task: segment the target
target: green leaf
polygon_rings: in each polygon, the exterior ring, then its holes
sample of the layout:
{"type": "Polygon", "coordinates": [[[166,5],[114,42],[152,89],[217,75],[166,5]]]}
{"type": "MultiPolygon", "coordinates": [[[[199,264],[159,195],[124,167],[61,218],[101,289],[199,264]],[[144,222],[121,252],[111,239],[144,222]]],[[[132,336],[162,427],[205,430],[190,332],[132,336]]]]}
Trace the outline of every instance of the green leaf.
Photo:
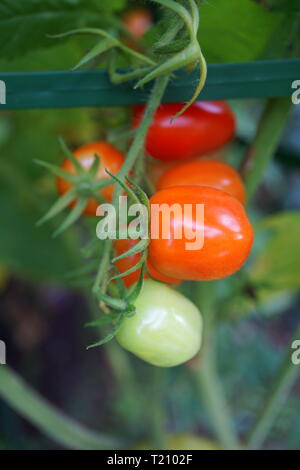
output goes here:
{"type": "Polygon", "coordinates": [[[55,46],[56,41],[46,36],[49,34],[54,34],[85,25],[106,26],[112,23],[111,12],[121,10],[126,4],[125,0],[103,0],[99,1],[95,0],[0,0],[0,34],[1,56],[11,58],[22,55],[27,52],[44,47],[55,46]]]}
{"type": "Polygon", "coordinates": [[[126,176],[126,181],[132,186],[139,199],[140,203],[142,204],[147,208],[149,217],[150,217],[150,204],[149,199],[147,195],[139,185],[134,181],[127,177],[126,176]]]}
{"type": "Polygon", "coordinates": [[[73,67],[73,70],[76,70],[91,61],[97,57],[110,49],[115,46],[115,42],[111,39],[107,38],[102,40],[97,44],[73,67]]]}
{"type": "Polygon", "coordinates": [[[146,262],[144,262],[142,266],[140,275],[138,281],[133,287],[130,291],[128,296],[126,298],[129,304],[131,304],[135,302],[141,291],[143,286],[144,281],[144,277],[146,266],[146,262]]]}
{"type": "Polygon", "coordinates": [[[74,155],[65,142],[63,138],[60,137],[58,140],[62,150],[65,155],[65,157],[70,159],[74,166],[76,170],[79,174],[83,174],[84,172],[84,170],[80,163],[78,159],[76,159],[74,155]]]}
{"type": "Polygon", "coordinates": [[[108,169],[105,169],[106,173],[117,183],[121,186],[128,195],[128,196],[132,198],[132,199],[135,203],[140,204],[140,200],[139,199],[135,193],[125,182],[116,175],[112,174],[108,169]]]}
{"type": "Polygon", "coordinates": [[[134,266],[124,272],[121,273],[110,278],[109,281],[110,282],[113,280],[120,279],[129,275],[136,271],[141,267],[142,267],[144,263],[144,259],[142,258],[141,260],[137,262],[134,266]]]}
{"type": "Polygon", "coordinates": [[[125,252],[118,256],[112,259],[113,264],[116,261],[133,255],[140,253],[146,249],[149,244],[149,239],[146,240],[144,239],[138,242],[131,248],[125,252]]]}
{"type": "Polygon", "coordinates": [[[76,175],[71,174],[71,173],[64,170],[59,167],[48,162],[36,159],[34,162],[39,165],[45,168],[56,176],[62,178],[71,183],[75,183],[76,181],[76,175]]]}
{"type": "Polygon", "coordinates": [[[99,318],[93,321],[89,322],[85,324],[85,327],[97,327],[102,326],[106,324],[111,323],[116,320],[119,316],[121,314],[112,313],[101,316],[100,318],[99,318]]]}
{"type": "Polygon", "coordinates": [[[63,222],[58,229],[54,232],[53,236],[56,237],[67,229],[77,221],[83,212],[87,204],[88,198],[79,198],[76,203],[74,207],[64,220],[63,222]]]}
{"type": "Polygon", "coordinates": [[[63,210],[72,202],[76,195],[76,192],[74,188],[72,188],[59,198],[57,200],[54,204],[44,216],[37,222],[37,226],[41,225],[55,216],[63,210]]]}
{"type": "Polygon", "coordinates": [[[300,252],[299,248],[300,232],[300,214],[296,212],[288,212],[266,218],[259,226],[259,230],[268,235],[264,248],[250,269],[250,279],[257,285],[262,284],[262,286],[266,285],[271,288],[290,289],[290,290],[300,288],[300,252]]]}
{"type": "Polygon", "coordinates": [[[101,340],[87,347],[88,350],[95,347],[102,346],[102,345],[107,343],[113,339],[115,337],[119,330],[121,326],[123,318],[123,314],[120,314],[117,319],[111,332],[105,337],[101,340]]]}
{"type": "Polygon", "coordinates": [[[266,10],[252,0],[232,0],[228,1],[220,0],[211,0],[208,2],[204,2],[200,9],[200,18],[199,39],[203,52],[208,62],[231,62],[250,61],[260,57],[265,48],[268,41],[271,36],[276,30],[280,29],[281,24],[285,17],[284,13],[278,12],[271,12],[266,10]]]}

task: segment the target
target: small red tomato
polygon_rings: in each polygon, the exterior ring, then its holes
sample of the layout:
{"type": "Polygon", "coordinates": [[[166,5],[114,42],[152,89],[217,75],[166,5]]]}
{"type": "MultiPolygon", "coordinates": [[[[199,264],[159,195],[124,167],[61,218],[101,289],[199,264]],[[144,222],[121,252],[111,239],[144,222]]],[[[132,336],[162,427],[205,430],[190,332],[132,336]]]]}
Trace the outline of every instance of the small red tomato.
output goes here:
{"type": "MultiPolygon", "coordinates": [[[[77,149],[74,153],[74,155],[84,169],[88,170],[93,163],[95,154],[100,157],[100,163],[98,172],[96,178],[101,179],[108,178],[109,176],[104,169],[108,169],[111,173],[116,174],[122,167],[124,160],[124,155],[117,149],[110,144],[104,141],[98,141],[83,146],[77,149]]],[[[60,195],[64,194],[72,187],[71,183],[61,178],[57,178],[57,188],[60,195]]],[[[87,215],[95,215],[99,202],[90,197],[84,212],[87,215]]],[[[99,191],[99,193],[108,201],[112,201],[114,186],[111,185],[99,191]]],[[[70,159],[66,159],[61,166],[62,169],[72,174],[76,173],[73,163],[70,159]]]]}
{"type": "Polygon", "coordinates": [[[202,160],[180,164],[166,171],[158,181],[157,188],[159,190],[174,186],[189,185],[204,185],[213,187],[224,191],[230,194],[239,200],[243,204],[245,203],[246,195],[244,184],[238,172],[231,166],[223,162],[215,160],[210,160],[200,159],[202,160]]]}
{"type": "MultiPolygon", "coordinates": [[[[139,253],[116,261],[115,264],[119,272],[123,273],[134,266],[141,258],[141,254],[139,253]]],[[[147,268],[151,276],[155,279],[159,281],[174,285],[178,285],[180,282],[179,280],[169,277],[164,276],[154,269],[149,260],[147,262],[147,268]]],[[[114,248],[117,255],[120,255],[124,253],[134,246],[137,242],[137,240],[129,239],[121,239],[114,242],[114,248]]],[[[126,287],[128,288],[138,281],[140,275],[141,269],[139,269],[134,272],[122,278],[126,287]]],[[[145,273],[145,278],[149,277],[145,273]]]]}
{"type": "Polygon", "coordinates": [[[124,26],[132,36],[138,39],[142,38],[146,32],[150,29],[153,23],[152,13],[146,8],[135,8],[126,12],[123,16],[123,24],[124,26]]]}
{"type": "MultiPolygon", "coordinates": [[[[195,102],[180,116],[171,123],[171,118],[182,109],[183,103],[163,104],[158,108],[148,132],[146,140],[146,150],[148,154],[157,159],[167,161],[173,161],[188,160],[211,152],[221,147],[229,141],[233,136],[235,132],[235,118],[231,109],[228,104],[222,101],[208,101],[204,102],[195,102]]],[[[142,105],[136,105],[134,109],[133,127],[136,128],[139,126],[145,107],[142,105]]]]}
{"type": "Polygon", "coordinates": [[[237,199],[225,192],[208,186],[176,186],[159,191],[151,197],[151,239],[149,249],[149,258],[155,269],[166,276],[172,276],[178,279],[204,281],[224,278],[238,271],[248,258],[253,242],[253,231],[243,206],[237,199]],[[177,208],[167,216],[166,210],[160,218],[154,217],[154,207],[177,208]],[[196,247],[191,248],[191,232],[197,235],[196,247]],[[198,205],[204,205],[204,217],[198,216],[197,211],[198,205]],[[169,234],[163,233],[162,227],[169,229],[169,234]],[[153,236],[156,229],[158,234],[153,236]],[[165,216],[163,225],[161,222],[165,216]],[[202,240],[200,234],[204,235],[202,240]],[[180,229],[182,234],[180,238],[180,229]]]}

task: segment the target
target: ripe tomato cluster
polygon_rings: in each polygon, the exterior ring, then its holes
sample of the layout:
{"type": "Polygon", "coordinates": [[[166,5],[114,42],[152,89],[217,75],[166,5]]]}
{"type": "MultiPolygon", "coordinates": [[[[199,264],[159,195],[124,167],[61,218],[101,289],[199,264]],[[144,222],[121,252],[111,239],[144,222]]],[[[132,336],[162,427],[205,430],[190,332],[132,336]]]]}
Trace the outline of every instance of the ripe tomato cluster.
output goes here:
{"type": "MultiPolygon", "coordinates": [[[[116,338],[121,345],[138,356],[155,365],[168,366],[176,365],[192,358],[201,346],[201,315],[197,308],[180,294],[166,285],[175,287],[182,281],[209,281],[227,277],[238,271],[248,258],[253,242],[253,231],[245,210],[246,194],[243,182],[237,171],[226,163],[210,156],[210,152],[219,152],[235,134],[235,118],[229,106],[224,102],[209,102],[195,103],[181,116],[172,123],[172,116],[181,108],[182,104],[163,104],[158,108],[146,137],[145,149],[148,156],[160,162],[161,167],[151,182],[156,191],[150,198],[150,207],[169,207],[168,238],[161,232],[162,218],[157,218],[156,237],[152,236],[151,226],[144,285],[135,303],[136,313],[133,317],[126,317],[116,338]],[[191,249],[191,232],[195,236],[201,234],[201,243],[191,249]],[[198,217],[197,206],[203,207],[202,217],[198,217]],[[184,209],[188,206],[192,209],[186,214],[184,209]],[[177,238],[178,228],[182,236],[177,238]]],[[[96,154],[100,158],[96,178],[108,178],[105,168],[116,175],[124,162],[124,155],[107,142],[95,142],[80,148],[74,152],[74,156],[87,171],[91,168],[96,154]]],[[[141,253],[136,253],[115,261],[118,273],[124,273],[134,267],[141,259],[141,253]]],[[[140,240],[115,240],[113,247],[116,258],[130,249],[140,240]]],[[[128,289],[139,280],[141,268],[122,277],[124,284],[128,289]]],[[[136,106],[133,110],[132,128],[138,128],[144,111],[144,106],[136,106]]],[[[85,210],[86,214],[95,214],[99,202],[90,197],[85,210]]],[[[69,190],[72,184],[58,177],[57,190],[62,194],[69,190]]],[[[110,185],[98,191],[108,201],[112,200],[113,187],[110,185]]],[[[61,168],[70,173],[75,173],[74,163],[67,158],[61,168]]]]}
{"type": "MultiPolygon", "coordinates": [[[[162,237],[151,239],[149,250],[149,259],[153,267],[163,275],[182,280],[192,280],[203,281],[221,279],[234,273],[247,261],[253,242],[253,231],[244,208],[246,197],[244,184],[238,172],[228,164],[218,160],[207,158],[209,152],[217,151],[232,138],[235,132],[235,117],[227,103],[214,101],[194,103],[185,113],[173,122],[172,117],[183,104],[163,104],[158,108],[146,138],[146,151],[152,157],[163,162],[164,169],[167,161],[170,166],[162,171],[155,184],[157,190],[150,200],[151,205],[179,205],[182,210],[170,216],[170,236],[167,240],[162,237]],[[198,232],[202,231],[204,235],[203,245],[197,250],[187,250],[188,239],[185,228],[198,232]],[[204,220],[199,222],[196,218],[196,211],[185,217],[182,216],[186,203],[194,207],[198,204],[204,204],[204,220]],[[178,227],[182,228],[183,237],[176,240],[175,233],[178,227]],[[181,162],[174,165],[174,161],[181,162]]],[[[133,128],[138,126],[144,111],[142,105],[134,108],[133,128]]]]}

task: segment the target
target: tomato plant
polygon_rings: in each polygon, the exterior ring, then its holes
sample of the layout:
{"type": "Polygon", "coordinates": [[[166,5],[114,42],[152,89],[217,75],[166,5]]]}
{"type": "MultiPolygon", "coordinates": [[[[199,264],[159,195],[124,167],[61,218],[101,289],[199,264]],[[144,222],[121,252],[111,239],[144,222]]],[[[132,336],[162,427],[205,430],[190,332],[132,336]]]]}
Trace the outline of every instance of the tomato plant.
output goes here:
{"type": "Polygon", "coordinates": [[[198,161],[194,161],[178,165],[166,171],[161,177],[158,182],[157,187],[158,190],[180,185],[204,185],[213,187],[227,192],[238,199],[243,205],[245,202],[246,194],[244,184],[238,172],[231,166],[223,162],[215,160],[206,160],[202,159],[198,161]]]}
{"type": "MultiPolygon", "coordinates": [[[[41,448],[104,449],[126,449],[141,440],[154,449],[221,449],[297,448],[300,429],[298,396],[300,326],[298,316],[300,217],[296,210],[299,206],[299,151],[298,112],[290,118],[292,102],[298,102],[300,0],[211,0],[207,3],[200,0],[34,0],[18,1],[0,0],[1,75],[0,80],[0,220],[0,449],[41,448]],[[55,176],[59,195],[45,214],[46,203],[53,201],[53,179],[46,178],[44,168],[55,176]],[[57,135],[66,159],[62,165],[56,167],[57,135]],[[21,376],[30,377],[52,403],[37,394],[21,376]],[[100,204],[105,213],[99,221],[82,215],[94,213],[100,204]],[[140,233],[124,235],[123,228],[135,228],[142,221],[140,233]],[[245,210],[255,222],[256,242],[252,251],[253,231],[245,210]],[[156,204],[163,206],[158,223],[154,213],[156,204]],[[156,237],[148,228],[150,220],[153,229],[166,229],[156,237]],[[92,142],[71,153],[74,143],[92,142]],[[221,99],[234,99],[235,116],[228,104],[221,99]],[[128,195],[128,205],[121,206],[119,196],[128,195]],[[75,421],[96,424],[99,432],[75,421]],[[239,172],[222,161],[232,161],[239,172]],[[32,167],[32,158],[44,171],[32,167]],[[58,396],[60,410],[52,404],[58,396]],[[23,426],[18,415],[30,422],[23,426]],[[59,215],[59,227],[52,219],[59,215]],[[103,135],[108,142],[96,141],[103,135]],[[72,419],[64,411],[72,410],[72,419]]],[[[180,463],[179,454],[172,463],[180,463]]]]}
{"type": "MultiPolygon", "coordinates": [[[[74,151],[74,155],[77,160],[85,171],[87,171],[91,168],[95,158],[95,155],[99,157],[100,163],[96,176],[96,180],[101,180],[109,177],[105,170],[107,169],[112,173],[117,173],[120,169],[124,161],[124,155],[112,145],[103,141],[95,142],[83,146],[74,151]]],[[[90,215],[95,215],[100,202],[90,197],[83,213],[90,215]]],[[[67,180],[59,177],[57,179],[57,187],[59,194],[64,195],[72,186],[67,180]]],[[[73,162],[68,158],[64,160],[61,166],[62,169],[71,174],[75,174],[76,170],[73,162]]],[[[109,201],[112,199],[113,189],[113,184],[105,188],[100,190],[99,194],[109,201]]],[[[88,186],[87,191],[91,188],[88,186]]],[[[83,192],[85,189],[83,186],[83,192]]]]}
{"type": "Polygon", "coordinates": [[[167,204],[170,209],[174,203],[181,209],[170,213],[169,223],[170,229],[170,237],[165,237],[162,232],[163,225],[157,217],[154,222],[159,224],[158,228],[151,226],[151,233],[155,228],[158,234],[158,238],[151,238],[149,253],[151,263],[158,271],[167,276],[171,275],[181,280],[215,280],[229,276],[238,271],[248,258],[253,242],[253,230],[242,205],[238,200],[225,192],[214,188],[202,186],[190,186],[186,185],[168,188],[157,192],[150,199],[151,206],[167,204]],[[192,230],[196,233],[204,233],[203,245],[196,249],[187,249],[189,241],[187,230],[192,230]],[[204,204],[204,219],[197,217],[196,205],[204,204]],[[191,213],[185,214],[185,204],[191,205],[192,209],[191,213]],[[178,228],[182,229],[182,238],[176,238],[176,232],[178,228]]]}
{"type": "MultiPolygon", "coordinates": [[[[117,260],[115,264],[119,272],[123,273],[130,269],[134,266],[140,261],[141,257],[141,253],[136,253],[124,258],[117,260]]],[[[173,285],[177,285],[181,282],[179,280],[169,277],[165,276],[160,273],[154,268],[149,260],[147,260],[147,271],[151,277],[159,281],[169,284],[173,285]]],[[[124,253],[136,245],[137,241],[130,239],[119,239],[114,242],[114,247],[116,255],[120,255],[124,253]]],[[[137,269],[137,270],[123,277],[123,281],[128,288],[138,281],[140,275],[141,269],[137,269]]],[[[147,273],[145,273],[145,278],[147,278],[147,273]]]]}
{"type": "MultiPolygon", "coordinates": [[[[164,104],[159,107],[155,115],[148,132],[146,140],[146,150],[149,155],[157,159],[165,161],[175,161],[188,160],[209,153],[218,149],[231,140],[235,132],[235,118],[228,104],[222,101],[207,101],[205,102],[196,102],[191,105],[185,113],[172,122],[172,117],[179,112],[183,105],[179,103],[164,104]]],[[[138,128],[145,109],[142,105],[134,107],[133,127],[138,128]]]]}
{"type": "Polygon", "coordinates": [[[136,312],[134,316],[125,319],[116,337],[118,341],[123,347],[147,362],[160,367],[170,367],[178,365],[192,358],[200,350],[202,333],[202,320],[200,312],[195,305],[181,294],[160,283],[150,280],[146,280],[140,294],[135,302],[136,312]]]}

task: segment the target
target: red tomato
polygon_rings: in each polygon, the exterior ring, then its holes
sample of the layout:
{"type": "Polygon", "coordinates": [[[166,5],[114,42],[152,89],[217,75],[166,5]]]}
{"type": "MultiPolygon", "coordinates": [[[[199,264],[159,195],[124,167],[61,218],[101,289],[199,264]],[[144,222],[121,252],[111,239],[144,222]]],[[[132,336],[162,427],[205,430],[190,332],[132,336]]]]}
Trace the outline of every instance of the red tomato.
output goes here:
{"type": "MultiPolygon", "coordinates": [[[[164,104],[159,107],[155,115],[146,139],[146,150],[148,154],[157,159],[167,161],[171,161],[188,160],[211,152],[221,147],[229,141],[233,136],[235,132],[235,119],[230,107],[223,101],[194,102],[184,113],[171,123],[170,120],[183,107],[183,103],[164,104]]],[[[145,108],[142,104],[134,107],[133,127],[135,128],[139,126],[145,108]]]]}
{"type": "Polygon", "coordinates": [[[172,276],[178,279],[203,281],[224,278],[239,270],[248,258],[253,242],[253,230],[242,205],[238,200],[225,192],[208,186],[178,186],[159,191],[150,198],[151,208],[151,240],[149,248],[149,258],[155,269],[166,276],[172,276]],[[152,212],[154,204],[166,204],[170,207],[174,204],[178,205],[185,217],[177,211],[171,214],[170,219],[165,223],[170,229],[170,236],[163,238],[161,218],[155,227],[155,219],[152,212]],[[196,231],[197,235],[204,234],[204,244],[195,250],[188,249],[187,245],[192,241],[186,229],[196,231]],[[196,204],[204,204],[204,220],[196,218],[196,204]],[[155,228],[158,228],[158,236],[155,240],[153,233],[155,228]],[[185,205],[189,205],[193,209],[189,215],[185,205]],[[182,229],[182,237],[178,239],[178,228],[182,229]]]}
{"type": "Polygon", "coordinates": [[[152,27],[153,21],[151,13],[148,9],[144,8],[136,8],[126,12],[123,16],[123,24],[130,34],[134,37],[138,39],[142,38],[147,31],[152,27]]]}
{"type": "MultiPolygon", "coordinates": [[[[141,258],[141,254],[139,253],[119,260],[115,263],[119,272],[122,273],[126,271],[135,265],[141,258]]],[[[137,242],[137,240],[129,239],[122,239],[114,241],[114,248],[117,255],[124,253],[134,246],[137,242]]],[[[154,269],[149,260],[147,262],[147,268],[151,276],[155,279],[159,281],[174,285],[178,285],[180,281],[176,279],[164,276],[154,269]]],[[[141,270],[139,269],[134,272],[122,278],[126,287],[128,288],[138,281],[140,274],[141,270]]],[[[145,275],[145,279],[149,276],[145,275]]]]}
{"type": "MultiPolygon", "coordinates": [[[[107,142],[100,141],[98,142],[94,142],[83,146],[77,149],[74,154],[84,169],[89,169],[94,161],[94,155],[97,154],[100,158],[100,163],[97,178],[100,179],[108,178],[110,176],[104,171],[107,169],[114,174],[118,173],[122,166],[124,161],[124,155],[117,149],[107,142]]],[[[63,194],[73,186],[69,182],[61,178],[57,178],[57,188],[59,193],[63,194]]],[[[86,207],[84,213],[88,215],[95,215],[99,202],[91,198],[90,198],[86,207]]],[[[107,200],[111,202],[113,194],[114,186],[111,185],[98,192],[107,200]]],[[[77,173],[71,160],[66,159],[60,167],[71,174],[77,173]]]]}
{"type": "Polygon", "coordinates": [[[203,159],[182,164],[174,167],[165,172],[159,180],[156,188],[159,190],[174,186],[187,185],[204,185],[214,187],[222,190],[230,194],[238,199],[243,204],[245,203],[246,195],[244,184],[238,172],[231,166],[223,162],[215,160],[206,160],[203,159]]]}

